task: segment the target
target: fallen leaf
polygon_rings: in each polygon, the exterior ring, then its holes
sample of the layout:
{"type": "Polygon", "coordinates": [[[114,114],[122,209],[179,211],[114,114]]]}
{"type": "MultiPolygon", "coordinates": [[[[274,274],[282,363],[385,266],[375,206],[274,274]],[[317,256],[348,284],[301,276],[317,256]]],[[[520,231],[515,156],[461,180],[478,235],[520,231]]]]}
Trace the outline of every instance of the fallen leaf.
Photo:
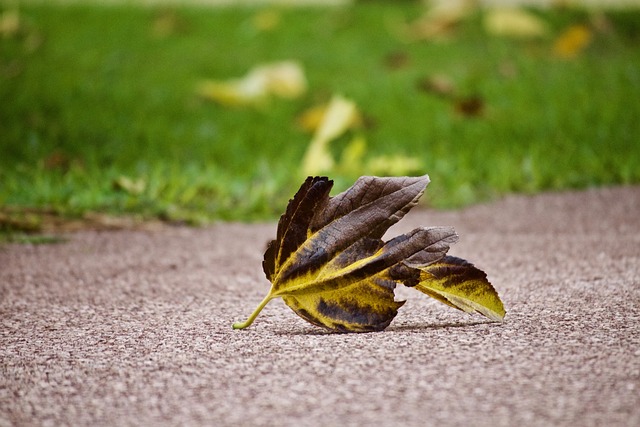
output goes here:
{"type": "Polygon", "coordinates": [[[299,127],[303,130],[307,132],[313,133],[320,125],[322,121],[327,108],[327,104],[323,104],[321,105],[316,105],[307,109],[298,115],[296,122],[299,127]]]}
{"type": "Polygon", "coordinates": [[[396,70],[400,69],[405,68],[411,63],[409,55],[405,52],[397,51],[396,52],[392,52],[386,55],[384,59],[384,63],[386,67],[392,70],[396,70]]]}
{"type": "Polygon", "coordinates": [[[445,256],[440,260],[422,268],[420,275],[420,281],[414,288],[450,306],[469,313],[477,312],[490,319],[498,321],[504,317],[504,309],[502,303],[494,289],[487,279],[485,273],[463,259],[450,256],[445,256]]]}
{"type": "Polygon", "coordinates": [[[412,174],[422,170],[422,164],[419,159],[412,157],[397,155],[391,156],[380,156],[370,159],[367,163],[367,169],[370,173],[378,175],[393,176],[412,174]]]}
{"type": "MultiPolygon", "coordinates": [[[[297,125],[304,131],[312,133],[316,132],[322,123],[328,110],[332,103],[333,99],[326,103],[316,105],[309,108],[299,114],[296,120],[297,125]]],[[[347,129],[355,128],[363,125],[364,120],[356,107],[355,114],[349,123],[347,129]]],[[[335,109],[335,105],[331,107],[335,109]]]]}
{"type": "Polygon", "coordinates": [[[225,81],[207,80],[200,83],[196,90],[200,96],[217,102],[223,105],[232,106],[255,105],[263,102],[272,96],[289,99],[297,98],[306,92],[307,84],[303,69],[300,64],[294,61],[282,61],[258,66],[252,70],[245,77],[225,81]]]}
{"type": "Polygon", "coordinates": [[[592,38],[592,33],[590,29],[583,25],[572,25],[563,32],[555,41],[553,47],[554,54],[558,57],[568,59],[573,58],[580,54],[589,44],[592,38]]]}
{"type": "Polygon", "coordinates": [[[351,140],[345,147],[341,154],[340,161],[340,169],[344,174],[349,175],[353,174],[355,172],[362,170],[362,164],[367,148],[366,139],[362,136],[358,135],[351,140]]]}
{"type": "Polygon", "coordinates": [[[443,303],[468,312],[475,311],[494,320],[501,320],[505,313],[502,303],[483,272],[464,260],[445,256],[450,246],[459,239],[452,227],[420,227],[385,242],[381,239],[390,226],[401,220],[418,201],[430,181],[427,175],[419,177],[396,177],[392,178],[362,177],[349,189],[333,198],[329,194],[334,182],[325,177],[308,177],[287,207],[278,224],[276,239],[270,242],[264,255],[263,269],[272,286],[267,295],[245,322],[234,323],[234,330],[249,327],[270,300],[280,298],[301,317],[313,324],[333,331],[348,332],[381,331],[389,325],[405,301],[395,301],[394,290],[398,283],[413,287],[443,303]]]}
{"type": "Polygon", "coordinates": [[[329,150],[329,143],[334,139],[340,136],[357,122],[359,116],[355,103],[339,95],[335,95],[331,100],[326,109],[304,156],[301,170],[304,175],[314,175],[331,171],[335,164],[335,161],[329,150]]]}
{"type": "Polygon", "coordinates": [[[143,178],[133,179],[123,175],[117,178],[113,183],[114,189],[124,191],[132,195],[140,195],[145,191],[146,187],[146,182],[143,178]]]}
{"type": "Polygon", "coordinates": [[[22,20],[18,9],[9,9],[0,14],[0,35],[5,38],[11,38],[16,36],[20,31],[22,27],[22,20]]]}
{"type": "Polygon", "coordinates": [[[545,21],[534,14],[523,9],[510,7],[489,9],[484,16],[483,24],[486,31],[490,34],[497,36],[509,37],[527,39],[545,36],[548,32],[548,27],[545,21]]]}
{"type": "Polygon", "coordinates": [[[482,98],[478,96],[471,96],[462,98],[456,100],[454,105],[456,112],[464,116],[469,117],[477,117],[482,115],[485,107],[485,104],[482,98]]]}
{"type": "Polygon", "coordinates": [[[182,31],[186,28],[186,24],[184,20],[175,10],[169,9],[164,9],[157,14],[153,21],[152,28],[152,33],[155,37],[164,38],[174,35],[182,31]]]}
{"type": "Polygon", "coordinates": [[[275,30],[280,24],[281,20],[281,15],[278,11],[270,9],[266,10],[262,10],[258,12],[253,16],[252,21],[253,26],[259,31],[263,32],[275,30]]]}
{"type": "Polygon", "coordinates": [[[475,1],[470,0],[442,0],[435,1],[423,16],[406,26],[403,31],[403,37],[409,41],[422,40],[440,40],[450,38],[457,27],[476,7],[475,1]]]}
{"type": "Polygon", "coordinates": [[[422,79],[418,83],[418,88],[423,91],[429,93],[445,98],[453,96],[456,90],[455,85],[451,78],[443,74],[435,74],[422,79]]]}

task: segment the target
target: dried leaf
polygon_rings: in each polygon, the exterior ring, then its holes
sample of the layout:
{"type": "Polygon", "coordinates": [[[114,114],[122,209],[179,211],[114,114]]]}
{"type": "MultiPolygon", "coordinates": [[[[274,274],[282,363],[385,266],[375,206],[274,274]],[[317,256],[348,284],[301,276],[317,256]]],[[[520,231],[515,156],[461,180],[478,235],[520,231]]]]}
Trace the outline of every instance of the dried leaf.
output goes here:
{"type": "Polygon", "coordinates": [[[382,238],[388,228],[400,220],[417,203],[430,180],[427,175],[419,177],[404,177],[392,178],[362,177],[348,190],[334,197],[328,196],[334,182],[325,177],[309,177],[290,202],[278,225],[276,239],[270,242],[264,256],[263,269],[272,286],[269,293],[247,320],[233,325],[237,329],[249,327],[269,300],[279,297],[302,318],[326,329],[344,332],[363,332],[384,330],[393,319],[404,302],[394,300],[394,288],[398,282],[415,288],[445,303],[467,311],[473,310],[493,319],[502,318],[494,304],[499,298],[481,271],[460,259],[445,257],[450,245],[456,242],[458,237],[452,227],[422,227],[384,242],[382,238]]]}
{"type": "MultiPolygon", "coordinates": [[[[336,107],[331,105],[336,98],[340,98],[345,99],[336,94],[329,102],[312,106],[300,113],[296,119],[297,125],[303,130],[310,133],[314,133],[318,130],[324,119],[330,107],[334,108],[336,107]]],[[[358,127],[363,125],[363,119],[356,107],[355,114],[351,118],[345,130],[358,127]]]]}
{"type": "Polygon", "coordinates": [[[162,9],[154,19],[152,25],[152,35],[158,38],[166,38],[184,31],[187,26],[185,21],[174,9],[162,9]]]}
{"type": "Polygon", "coordinates": [[[303,159],[302,168],[303,175],[313,175],[330,171],[334,167],[335,163],[328,146],[331,141],[341,135],[358,121],[359,116],[354,102],[338,95],[332,98],[323,115],[320,123],[311,141],[303,159]]]}
{"type": "Polygon", "coordinates": [[[342,152],[340,160],[340,168],[344,173],[349,174],[362,169],[362,164],[367,148],[366,139],[362,136],[356,136],[347,144],[342,152]]]}
{"type": "Polygon", "coordinates": [[[553,47],[554,54],[559,57],[569,59],[577,56],[588,46],[592,38],[592,34],[590,29],[583,25],[573,25],[564,31],[555,41],[553,47]]]}
{"type": "Polygon", "coordinates": [[[450,306],[469,313],[477,312],[493,320],[502,320],[505,314],[504,307],[495,290],[486,277],[485,273],[464,260],[450,256],[446,256],[439,261],[421,268],[420,281],[415,287],[426,294],[450,306]]]}
{"type": "Polygon", "coordinates": [[[140,195],[145,191],[146,187],[146,182],[143,178],[133,179],[129,177],[122,175],[113,182],[113,186],[115,189],[124,191],[132,195],[140,195]]]}
{"type": "Polygon", "coordinates": [[[485,104],[483,99],[479,96],[471,96],[463,98],[457,99],[455,103],[455,110],[460,114],[467,117],[476,117],[481,116],[484,110],[485,104]]]}
{"type": "Polygon", "coordinates": [[[266,9],[258,12],[253,16],[252,21],[253,26],[259,31],[265,32],[274,30],[280,25],[281,19],[281,14],[279,11],[271,9],[266,9]]]}
{"type": "Polygon", "coordinates": [[[445,98],[453,96],[456,91],[455,85],[451,78],[443,74],[435,74],[422,79],[418,83],[418,88],[423,91],[429,93],[445,98]]]}
{"type": "Polygon", "coordinates": [[[394,70],[405,68],[409,65],[411,61],[409,55],[405,52],[400,51],[396,51],[390,53],[385,56],[384,61],[385,66],[389,69],[394,70]]]}
{"type": "Polygon", "coordinates": [[[418,172],[418,171],[422,170],[422,164],[418,158],[399,155],[394,155],[390,156],[384,155],[372,158],[367,163],[367,170],[376,175],[405,175],[418,172]]]}
{"type": "Polygon", "coordinates": [[[428,10],[422,17],[408,25],[404,30],[404,38],[410,41],[417,40],[438,40],[450,38],[457,27],[475,8],[475,2],[470,0],[443,0],[434,2],[428,10]]]}
{"type": "Polygon", "coordinates": [[[22,20],[18,9],[9,9],[0,14],[0,35],[4,38],[10,38],[14,37],[21,32],[22,25],[22,20]]]}
{"type": "Polygon", "coordinates": [[[224,81],[208,80],[201,82],[197,89],[197,93],[201,96],[227,106],[257,105],[263,102],[272,96],[291,99],[301,96],[307,90],[307,82],[302,68],[296,61],[285,61],[262,65],[255,68],[242,78],[224,81]]]}
{"type": "Polygon", "coordinates": [[[534,14],[523,9],[508,7],[497,8],[487,11],[483,22],[485,30],[492,35],[525,39],[545,36],[548,32],[548,28],[546,22],[534,14]]]}

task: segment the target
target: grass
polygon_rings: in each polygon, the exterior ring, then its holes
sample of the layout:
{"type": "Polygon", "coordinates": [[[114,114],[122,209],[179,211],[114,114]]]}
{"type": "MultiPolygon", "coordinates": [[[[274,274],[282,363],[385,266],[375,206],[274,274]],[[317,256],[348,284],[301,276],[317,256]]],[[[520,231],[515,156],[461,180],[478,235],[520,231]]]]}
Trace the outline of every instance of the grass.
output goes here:
{"type": "MultiPolygon", "coordinates": [[[[421,167],[414,173],[429,173],[432,180],[426,200],[435,207],[458,207],[506,194],[640,182],[640,11],[614,12],[598,17],[577,10],[536,11],[552,28],[548,37],[522,40],[489,36],[482,27],[481,12],[467,19],[447,41],[404,42],[394,32],[401,22],[413,20],[421,14],[420,5],[408,2],[367,2],[348,8],[274,9],[278,22],[272,30],[260,31],[254,23],[262,9],[150,8],[124,6],[68,5],[21,5],[19,29],[5,32],[0,43],[0,206],[11,209],[46,210],[76,217],[92,210],[199,223],[215,220],[251,220],[276,218],[301,181],[299,166],[310,137],[295,124],[298,114],[338,92],[356,101],[365,118],[365,127],[357,132],[367,139],[367,157],[402,154],[419,160],[421,167]],[[275,100],[262,108],[230,108],[201,100],[193,90],[202,79],[239,77],[258,63],[292,58],[303,63],[309,83],[308,93],[295,100],[275,100]],[[592,43],[572,60],[552,55],[553,40],[571,24],[583,24],[593,29],[592,43]],[[480,113],[461,114],[459,101],[420,89],[420,82],[431,75],[446,75],[462,98],[475,99],[480,113]]],[[[344,189],[357,175],[372,173],[365,167],[336,175],[338,189],[344,189]]]]}

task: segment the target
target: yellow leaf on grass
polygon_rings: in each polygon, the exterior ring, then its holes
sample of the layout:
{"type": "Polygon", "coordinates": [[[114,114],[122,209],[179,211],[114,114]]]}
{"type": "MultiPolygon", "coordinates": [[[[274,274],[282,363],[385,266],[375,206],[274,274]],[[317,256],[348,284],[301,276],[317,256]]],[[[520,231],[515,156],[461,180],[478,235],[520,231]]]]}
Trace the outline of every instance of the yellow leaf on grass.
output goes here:
{"type": "Polygon", "coordinates": [[[306,92],[307,82],[301,65],[294,61],[284,61],[258,66],[251,71],[245,77],[223,81],[211,80],[204,80],[197,88],[197,93],[204,98],[210,99],[224,105],[253,105],[258,104],[273,96],[290,99],[298,97],[306,92]]]}
{"type": "Polygon", "coordinates": [[[296,121],[300,128],[308,132],[314,132],[320,125],[322,121],[327,108],[326,104],[318,105],[311,107],[304,111],[297,117],[296,121]]]}
{"type": "Polygon", "coordinates": [[[171,9],[166,9],[161,11],[160,11],[153,21],[152,29],[152,33],[155,37],[164,38],[174,35],[184,30],[186,26],[185,22],[175,10],[171,9]]]}
{"type": "Polygon", "coordinates": [[[260,31],[270,31],[276,29],[280,25],[281,19],[281,14],[275,10],[268,9],[257,12],[252,19],[252,23],[255,28],[260,31]]]}
{"type": "Polygon", "coordinates": [[[458,24],[470,14],[475,8],[475,2],[471,0],[440,0],[433,3],[426,13],[421,17],[407,26],[405,29],[405,37],[410,40],[446,39],[452,34],[458,24]]]}
{"type": "Polygon", "coordinates": [[[20,32],[22,25],[22,20],[19,11],[16,9],[10,9],[3,12],[0,16],[0,35],[5,38],[9,38],[13,37],[20,32]]]}
{"type": "Polygon", "coordinates": [[[367,171],[370,171],[373,175],[396,176],[409,175],[418,172],[422,169],[422,164],[419,159],[411,157],[399,155],[394,155],[390,156],[386,155],[372,158],[367,163],[367,171]]]}
{"type": "Polygon", "coordinates": [[[583,51],[589,44],[592,38],[592,33],[590,29],[583,25],[572,25],[561,34],[554,42],[553,49],[556,56],[563,58],[571,58],[575,57],[583,51]]]}
{"type": "Polygon", "coordinates": [[[124,191],[132,195],[138,195],[142,194],[145,190],[147,185],[146,180],[142,178],[135,179],[122,175],[113,182],[113,188],[124,191]]]}
{"type": "Polygon", "coordinates": [[[484,17],[483,24],[486,31],[492,35],[519,38],[535,38],[545,36],[548,32],[548,28],[546,22],[534,14],[519,8],[496,8],[487,11],[484,17]]]}
{"type": "MultiPolygon", "coordinates": [[[[329,103],[321,104],[313,106],[304,111],[297,116],[296,122],[301,129],[308,132],[313,133],[319,128],[323,121],[326,113],[330,105],[331,101],[329,103]]],[[[354,128],[362,125],[363,120],[358,110],[356,111],[354,116],[349,124],[349,128],[354,128]]]]}
{"type": "Polygon", "coordinates": [[[349,174],[357,174],[362,168],[362,161],[365,155],[367,148],[366,140],[363,136],[357,135],[347,144],[341,154],[340,163],[340,168],[342,172],[349,174]]]}
{"type": "Polygon", "coordinates": [[[358,117],[357,109],[354,102],[339,95],[337,95],[332,98],[323,115],[320,123],[311,141],[303,159],[302,170],[303,175],[314,175],[329,171],[334,167],[335,162],[329,150],[329,143],[334,139],[341,135],[354,124],[358,117]]]}

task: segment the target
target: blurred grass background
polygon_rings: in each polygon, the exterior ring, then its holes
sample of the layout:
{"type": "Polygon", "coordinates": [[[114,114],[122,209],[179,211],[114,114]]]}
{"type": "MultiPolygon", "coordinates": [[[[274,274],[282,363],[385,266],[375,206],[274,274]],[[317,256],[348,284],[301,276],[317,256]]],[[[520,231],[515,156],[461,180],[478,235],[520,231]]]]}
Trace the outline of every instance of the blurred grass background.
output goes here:
{"type": "MultiPolygon", "coordinates": [[[[413,173],[429,173],[432,179],[425,200],[434,207],[459,207],[514,192],[524,193],[640,182],[640,10],[594,11],[562,8],[531,11],[550,29],[544,36],[527,38],[489,35],[482,23],[486,10],[475,10],[442,38],[407,40],[398,29],[425,14],[422,2],[366,2],[331,8],[161,6],[1,3],[0,68],[0,204],[6,224],[20,224],[15,216],[46,211],[65,216],[81,216],[95,211],[201,224],[214,220],[276,219],[301,182],[300,163],[311,138],[296,122],[302,112],[338,93],[355,101],[364,119],[357,133],[367,140],[367,156],[404,156],[419,161],[413,173]],[[229,107],[202,99],[194,90],[203,79],[238,78],[260,63],[293,58],[304,66],[309,91],[295,100],[274,99],[256,108],[229,107]],[[554,41],[574,24],[589,29],[590,43],[570,59],[553,54],[554,41]],[[431,85],[442,80],[455,89],[455,96],[431,85]]],[[[373,173],[365,168],[336,171],[337,190],[346,188],[356,176],[373,173]]],[[[337,157],[346,141],[331,144],[337,157]]]]}

